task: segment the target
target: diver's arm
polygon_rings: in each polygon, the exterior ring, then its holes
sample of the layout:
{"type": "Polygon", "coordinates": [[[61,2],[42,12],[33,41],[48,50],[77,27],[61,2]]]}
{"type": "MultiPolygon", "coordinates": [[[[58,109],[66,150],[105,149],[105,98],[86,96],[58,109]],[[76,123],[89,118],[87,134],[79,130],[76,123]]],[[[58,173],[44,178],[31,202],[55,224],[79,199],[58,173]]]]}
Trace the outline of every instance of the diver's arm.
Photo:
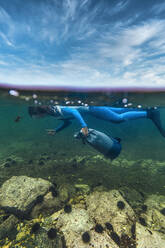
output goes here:
{"type": "Polygon", "coordinates": [[[74,117],[79,123],[80,124],[82,129],[81,129],[85,136],[86,135],[88,134],[88,130],[87,125],[81,115],[78,110],[70,107],[64,107],[63,109],[62,107],[62,112],[64,115],[65,117],[65,113],[70,115],[74,117]]]}
{"type": "Polygon", "coordinates": [[[70,119],[61,119],[63,122],[58,126],[56,127],[58,128],[52,129],[48,129],[46,130],[49,135],[54,135],[58,132],[59,132],[64,129],[68,127],[72,122],[71,123],[70,119]]]}
{"type": "Polygon", "coordinates": [[[62,121],[64,122],[62,123],[55,129],[55,133],[56,133],[68,127],[72,122],[71,121],[67,119],[63,119],[62,121]]]}

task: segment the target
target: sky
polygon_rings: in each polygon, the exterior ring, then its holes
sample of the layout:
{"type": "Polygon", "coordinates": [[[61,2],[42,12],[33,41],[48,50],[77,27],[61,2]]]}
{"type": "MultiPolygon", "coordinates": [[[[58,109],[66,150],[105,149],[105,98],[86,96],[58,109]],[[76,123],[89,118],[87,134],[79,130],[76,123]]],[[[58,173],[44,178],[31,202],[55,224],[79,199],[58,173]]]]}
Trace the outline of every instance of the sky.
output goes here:
{"type": "Polygon", "coordinates": [[[26,86],[30,87],[34,86],[38,87],[45,86],[57,87],[94,88],[104,87],[108,88],[133,87],[165,87],[165,1],[161,0],[62,0],[0,0],[0,86],[16,85],[20,87],[26,86]]]}

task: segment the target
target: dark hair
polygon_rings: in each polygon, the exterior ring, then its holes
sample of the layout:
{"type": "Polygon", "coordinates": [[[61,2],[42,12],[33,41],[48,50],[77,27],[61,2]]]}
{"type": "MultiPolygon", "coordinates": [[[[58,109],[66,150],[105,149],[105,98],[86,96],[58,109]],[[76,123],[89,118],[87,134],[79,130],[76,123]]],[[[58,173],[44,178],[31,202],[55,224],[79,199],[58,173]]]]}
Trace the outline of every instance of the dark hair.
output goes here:
{"type": "Polygon", "coordinates": [[[29,106],[28,108],[28,112],[31,117],[34,115],[47,114],[48,106],[29,106]]]}

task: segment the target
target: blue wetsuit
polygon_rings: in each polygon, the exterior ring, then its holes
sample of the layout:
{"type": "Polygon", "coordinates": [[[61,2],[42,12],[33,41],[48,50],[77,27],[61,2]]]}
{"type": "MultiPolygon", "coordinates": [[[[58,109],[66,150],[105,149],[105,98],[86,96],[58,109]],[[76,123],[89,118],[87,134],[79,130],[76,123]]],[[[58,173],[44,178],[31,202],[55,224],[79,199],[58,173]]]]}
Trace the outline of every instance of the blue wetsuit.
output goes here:
{"type": "Polygon", "coordinates": [[[89,115],[107,121],[115,123],[119,123],[123,122],[127,120],[130,120],[142,118],[146,118],[147,116],[147,111],[143,110],[127,108],[118,108],[103,106],[91,106],[87,107],[83,106],[51,106],[49,112],[47,113],[55,117],[60,118],[60,120],[64,120],[62,124],[56,128],[56,132],[60,131],[70,125],[72,119],[76,119],[79,123],[81,127],[82,128],[87,127],[87,125],[83,118],[84,115],[89,115]]]}

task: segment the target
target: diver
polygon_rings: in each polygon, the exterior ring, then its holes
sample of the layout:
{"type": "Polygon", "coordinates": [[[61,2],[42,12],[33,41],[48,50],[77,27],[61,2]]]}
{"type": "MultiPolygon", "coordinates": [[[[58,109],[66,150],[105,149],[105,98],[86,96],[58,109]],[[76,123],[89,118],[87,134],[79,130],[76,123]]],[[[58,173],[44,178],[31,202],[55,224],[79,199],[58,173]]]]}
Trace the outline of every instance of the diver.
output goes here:
{"type": "Polygon", "coordinates": [[[53,135],[57,133],[67,127],[72,123],[72,120],[76,119],[80,125],[82,133],[86,136],[88,135],[88,127],[86,123],[83,118],[86,114],[87,115],[93,116],[99,119],[114,123],[121,123],[125,121],[138,119],[143,118],[150,119],[155,125],[163,137],[165,137],[165,131],[161,124],[160,113],[158,108],[143,109],[133,108],[122,108],[103,106],[55,106],[50,105],[46,106],[29,106],[28,109],[29,115],[32,117],[43,117],[49,115],[55,117],[63,122],[55,129],[47,129],[47,134],[53,135]]]}

